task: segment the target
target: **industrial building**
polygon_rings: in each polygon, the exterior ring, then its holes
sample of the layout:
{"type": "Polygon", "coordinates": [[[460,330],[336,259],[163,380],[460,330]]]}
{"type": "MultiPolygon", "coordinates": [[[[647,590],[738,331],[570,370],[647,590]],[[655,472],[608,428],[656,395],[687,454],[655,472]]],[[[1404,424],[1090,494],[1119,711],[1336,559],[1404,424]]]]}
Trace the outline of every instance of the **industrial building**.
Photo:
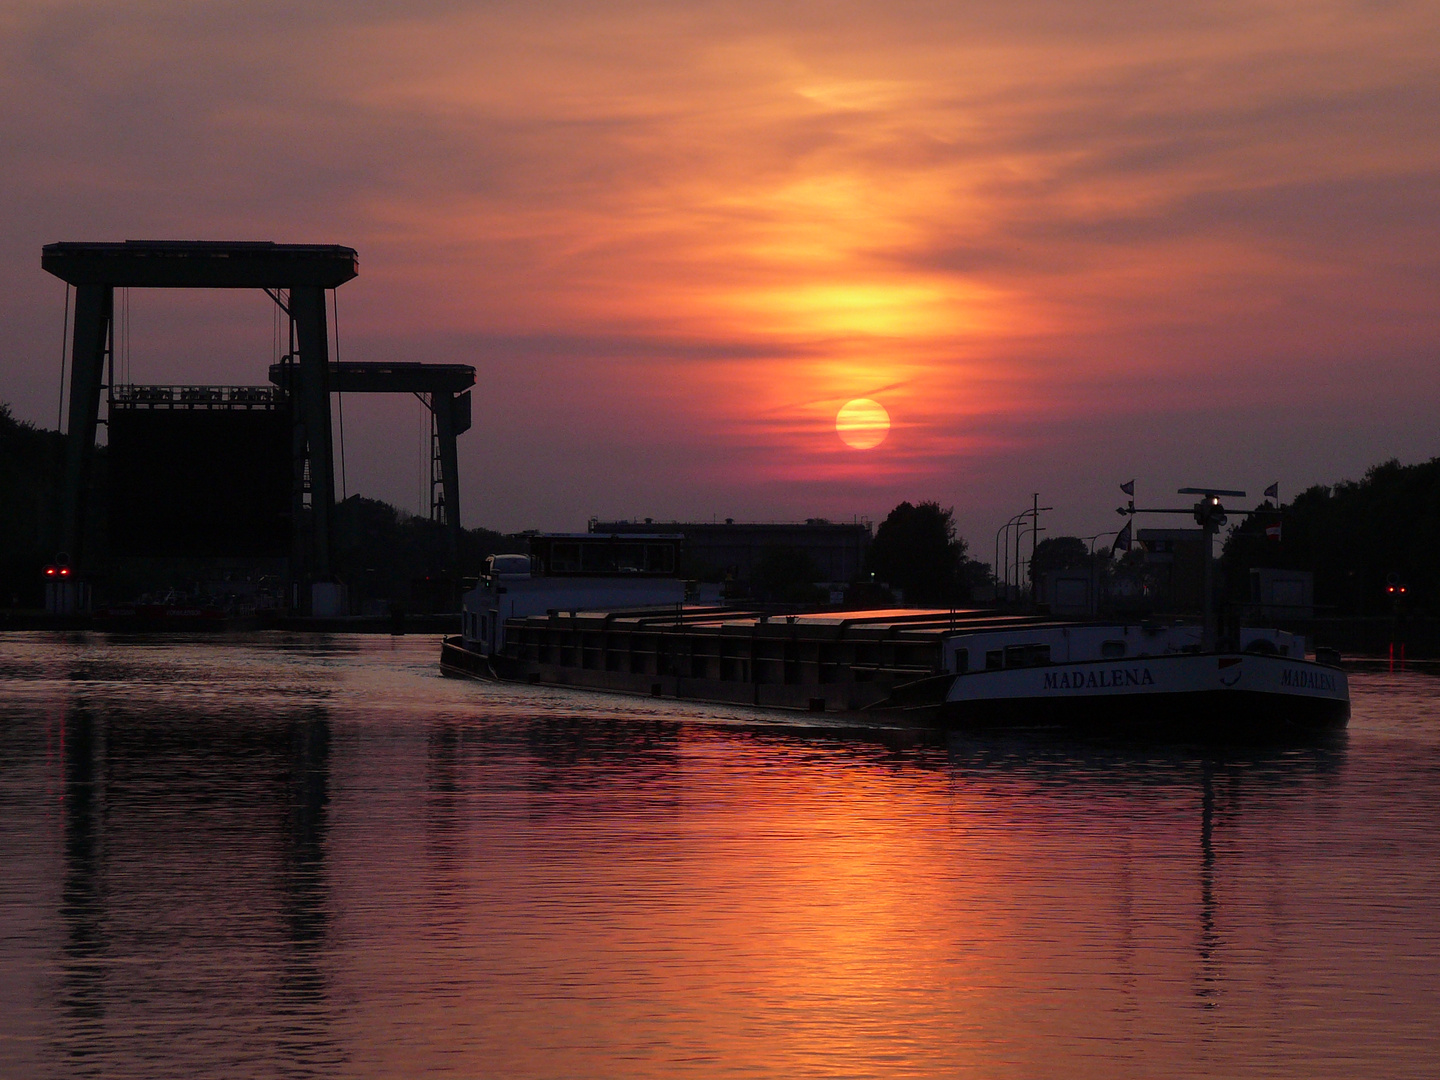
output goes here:
{"type": "Polygon", "coordinates": [[[649,518],[644,521],[590,522],[589,532],[610,534],[659,533],[683,535],[684,569],[686,576],[703,581],[727,581],[744,589],[756,566],[768,550],[787,549],[804,553],[815,568],[816,582],[841,587],[856,580],[862,572],[873,533],[869,522],[837,523],[815,518],[802,523],[745,523],[727,519],[722,522],[657,522],[649,518]]]}

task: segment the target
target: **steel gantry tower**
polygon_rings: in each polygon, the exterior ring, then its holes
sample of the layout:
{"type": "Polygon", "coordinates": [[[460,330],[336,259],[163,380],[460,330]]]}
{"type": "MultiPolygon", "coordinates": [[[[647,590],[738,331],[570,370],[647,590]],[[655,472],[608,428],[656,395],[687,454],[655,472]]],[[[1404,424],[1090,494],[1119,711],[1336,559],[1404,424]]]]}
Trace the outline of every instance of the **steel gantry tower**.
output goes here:
{"type": "Polygon", "coordinates": [[[77,289],[70,363],[70,395],[60,527],[61,547],[78,570],[93,568],[94,555],[85,551],[86,496],[89,489],[107,360],[113,361],[114,291],[117,287],[233,289],[263,289],[291,321],[291,346],[283,362],[270,367],[270,381],[284,391],[290,403],[293,438],[293,537],[290,576],[296,581],[331,579],[333,572],[335,489],[330,394],[362,392],[412,393],[422,398],[433,417],[432,515],[445,523],[451,562],[457,561],[461,529],[456,438],[471,427],[470,387],[475,384],[475,367],[459,364],[331,362],[325,294],[358,275],[358,255],[353,248],[336,245],[277,244],[272,242],[128,241],[121,243],[56,243],[43,247],[41,266],[77,289]]]}

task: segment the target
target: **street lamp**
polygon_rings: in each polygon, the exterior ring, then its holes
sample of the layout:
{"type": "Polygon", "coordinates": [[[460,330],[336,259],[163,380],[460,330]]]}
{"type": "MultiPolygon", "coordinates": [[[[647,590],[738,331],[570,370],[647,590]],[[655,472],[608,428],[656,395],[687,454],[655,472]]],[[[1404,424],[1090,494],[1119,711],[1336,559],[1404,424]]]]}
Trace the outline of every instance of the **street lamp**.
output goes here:
{"type": "MultiPolygon", "coordinates": [[[[997,531],[995,539],[995,565],[999,567],[1002,550],[1004,554],[1004,577],[1006,600],[1010,599],[1010,576],[1012,565],[1010,555],[1009,530],[1019,524],[1022,518],[1032,517],[1032,526],[1038,526],[1038,513],[1055,509],[1051,507],[1039,507],[1038,494],[1033,497],[1032,506],[1016,514],[997,531]],[[1003,548],[1000,536],[1005,533],[1003,548]]],[[[1015,571],[1017,594],[1021,587],[1020,573],[1019,540],[1023,532],[1017,528],[1015,551],[1013,566],[1015,571]]],[[[1042,528],[1033,531],[1047,531],[1042,528]]],[[[999,580],[997,573],[996,580],[998,586],[999,580]]]]}
{"type": "MultiPolygon", "coordinates": [[[[1017,595],[1023,595],[1023,581],[1020,575],[1020,542],[1023,536],[1028,532],[1036,536],[1042,531],[1048,530],[1035,524],[1027,525],[1023,522],[1018,525],[1015,538],[1015,560],[1017,595]]],[[[1027,515],[1034,511],[1026,511],[1027,515]]]]}
{"type": "Polygon", "coordinates": [[[1094,551],[1094,543],[1100,536],[1110,536],[1117,535],[1122,530],[1111,530],[1106,532],[1101,532],[1088,537],[1080,538],[1088,543],[1090,554],[1093,559],[1094,551]]]}
{"type": "Polygon", "coordinates": [[[1088,537],[1082,538],[1088,542],[1089,548],[1091,579],[1091,590],[1090,601],[1091,615],[1098,615],[1098,566],[1095,559],[1095,541],[1102,536],[1115,536],[1122,530],[1110,530],[1112,531],[1101,532],[1088,537]]]}
{"type": "Polygon", "coordinates": [[[1020,518],[1031,512],[1027,510],[1013,516],[1010,520],[997,531],[995,541],[995,560],[992,566],[992,575],[998,588],[1000,581],[999,577],[1001,552],[1004,551],[1006,561],[1004,565],[1004,579],[1006,591],[1006,599],[1009,599],[1009,554],[1008,531],[1020,518]],[[1002,533],[1006,533],[1006,541],[1002,550],[1000,539],[1002,533]]]}

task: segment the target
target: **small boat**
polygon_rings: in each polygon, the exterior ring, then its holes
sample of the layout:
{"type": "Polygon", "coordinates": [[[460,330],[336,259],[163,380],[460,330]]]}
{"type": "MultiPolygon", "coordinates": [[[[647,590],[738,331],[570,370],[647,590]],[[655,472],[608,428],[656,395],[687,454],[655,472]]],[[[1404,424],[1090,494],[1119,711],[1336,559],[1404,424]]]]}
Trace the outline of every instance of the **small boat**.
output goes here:
{"type": "Polygon", "coordinates": [[[1161,739],[1261,737],[1343,728],[1349,713],[1348,684],[1335,655],[1307,658],[1304,637],[1273,629],[1242,628],[1219,647],[1206,649],[1201,625],[1160,621],[1072,621],[983,610],[822,611],[781,614],[686,602],[686,583],[676,576],[678,535],[542,534],[532,539],[532,555],[494,555],[474,589],[463,598],[462,634],[443,642],[441,664],[448,673],[693,700],[821,712],[861,713],[897,722],[962,727],[1033,725],[1127,732],[1161,739]]]}

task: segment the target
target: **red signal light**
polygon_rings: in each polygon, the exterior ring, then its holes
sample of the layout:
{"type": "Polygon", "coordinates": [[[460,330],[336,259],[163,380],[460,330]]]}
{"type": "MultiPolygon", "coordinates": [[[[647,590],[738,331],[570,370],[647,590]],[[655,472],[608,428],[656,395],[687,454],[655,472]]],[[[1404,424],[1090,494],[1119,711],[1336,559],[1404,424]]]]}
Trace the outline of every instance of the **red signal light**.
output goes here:
{"type": "Polygon", "coordinates": [[[64,577],[68,577],[70,574],[70,568],[67,566],[61,566],[58,570],[59,576],[64,577]]]}
{"type": "Polygon", "coordinates": [[[1387,586],[1387,592],[1392,594],[1396,591],[1395,586],[1387,586]]]}
{"type": "Polygon", "coordinates": [[[48,565],[44,567],[44,575],[51,578],[57,574],[57,568],[53,565],[48,565]]]}

